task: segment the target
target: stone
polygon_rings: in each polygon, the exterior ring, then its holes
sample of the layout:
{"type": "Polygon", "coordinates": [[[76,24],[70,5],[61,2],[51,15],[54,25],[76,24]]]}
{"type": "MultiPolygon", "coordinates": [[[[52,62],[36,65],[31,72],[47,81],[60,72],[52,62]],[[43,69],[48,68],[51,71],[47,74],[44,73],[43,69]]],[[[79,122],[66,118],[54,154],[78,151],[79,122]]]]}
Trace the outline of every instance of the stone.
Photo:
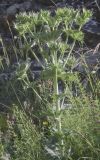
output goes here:
{"type": "Polygon", "coordinates": [[[78,60],[77,64],[74,68],[74,69],[72,70],[77,71],[81,73],[88,73],[97,71],[100,67],[100,51],[96,52],[96,53],[92,51],[89,52],[85,54],[80,56],[78,60]]]}
{"type": "Polygon", "coordinates": [[[61,2],[61,0],[38,0],[38,2],[43,4],[46,5],[54,5],[59,2],[61,2]]]}
{"type": "Polygon", "coordinates": [[[31,9],[32,5],[31,6],[31,1],[27,1],[29,2],[25,2],[20,5],[20,11],[24,11],[22,10],[26,11],[29,11],[31,9]]]}
{"type": "Polygon", "coordinates": [[[92,19],[90,20],[85,24],[83,28],[84,32],[88,32],[92,34],[95,34],[100,36],[100,23],[92,19]]]}
{"type": "Polygon", "coordinates": [[[6,12],[7,12],[7,15],[15,15],[19,9],[20,7],[20,5],[19,4],[15,4],[13,5],[12,5],[8,8],[6,12]]]}
{"type": "Polygon", "coordinates": [[[27,1],[29,2],[24,2],[20,4],[16,4],[18,3],[11,5],[9,8],[8,6],[7,12],[6,10],[7,15],[14,15],[20,12],[30,11],[28,10],[30,10],[32,5],[31,6],[31,1],[27,1]]]}
{"type": "Polygon", "coordinates": [[[84,36],[85,43],[89,46],[96,47],[97,44],[100,43],[100,22],[98,22],[92,19],[90,19],[83,27],[83,31],[85,34],[85,38],[84,36]]]}

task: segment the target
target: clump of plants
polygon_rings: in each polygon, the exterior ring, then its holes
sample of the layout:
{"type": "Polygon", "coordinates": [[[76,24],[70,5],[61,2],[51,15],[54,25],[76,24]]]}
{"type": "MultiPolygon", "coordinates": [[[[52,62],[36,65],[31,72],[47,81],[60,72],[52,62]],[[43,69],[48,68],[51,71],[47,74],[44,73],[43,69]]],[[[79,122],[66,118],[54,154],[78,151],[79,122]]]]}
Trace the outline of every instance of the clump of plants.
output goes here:
{"type": "MultiPolygon", "coordinates": [[[[15,154],[14,152],[15,159],[29,159],[42,159],[44,158],[48,160],[54,159],[59,160],[66,160],[89,159],[99,159],[100,158],[99,154],[100,150],[99,151],[100,143],[98,142],[99,136],[99,128],[98,124],[99,118],[99,109],[100,103],[98,95],[98,89],[99,83],[98,79],[95,86],[96,90],[92,89],[90,94],[86,92],[84,87],[81,82],[79,73],[73,71],[73,67],[76,63],[76,60],[74,54],[75,45],[82,45],[84,36],[81,30],[83,25],[87,22],[91,15],[90,12],[83,9],[82,13],[76,10],[65,8],[61,9],[56,9],[54,16],[48,11],[40,11],[39,13],[19,14],[17,18],[15,26],[19,34],[19,38],[20,44],[19,48],[20,52],[26,60],[22,63],[17,66],[15,74],[11,81],[13,88],[14,88],[16,82],[19,82],[24,92],[31,94],[31,99],[29,96],[28,99],[29,105],[20,101],[20,97],[16,94],[19,104],[19,108],[14,114],[17,124],[17,131],[13,130],[17,135],[13,140],[14,142],[13,147],[14,145],[15,154]],[[37,61],[41,69],[39,76],[39,78],[35,79],[35,74],[31,69],[33,61],[37,61]],[[39,136],[35,133],[36,129],[39,135],[39,136]],[[18,135],[18,129],[20,134],[18,135]]],[[[90,88],[92,88],[91,73],[87,76],[90,83],[90,88]]],[[[15,95],[17,90],[14,90],[15,95]]],[[[13,124],[11,128],[14,128],[13,124]]]]}

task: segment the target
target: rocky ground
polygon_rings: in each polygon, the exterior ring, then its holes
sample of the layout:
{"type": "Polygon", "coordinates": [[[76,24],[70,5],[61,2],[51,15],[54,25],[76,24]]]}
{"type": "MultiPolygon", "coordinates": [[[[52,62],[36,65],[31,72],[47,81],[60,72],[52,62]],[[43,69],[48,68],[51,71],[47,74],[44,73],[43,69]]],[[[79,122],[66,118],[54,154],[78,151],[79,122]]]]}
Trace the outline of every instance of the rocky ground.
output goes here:
{"type": "MultiPolygon", "coordinates": [[[[13,23],[17,14],[21,12],[25,12],[34,11],[36,12],[40,10],[41,9],[48,9],[52,11],[55,9],[59,7],[72,7],[76,9],[77,8],[81,9],[84,5],[87,9],[89,9],[93,11],[93,15],[91,19],[89,21],[84,27],[83,30],[85,34],[85,39],[86,47],[90,49],[86,49],[91,51],[88,52],[88,56],[87,53],[85,57],[87,61],[89,67],[96,65],[98,61],[100,64],[100,46],[99,48],[100,38],[100,2],[97,3],[93,0],[62,0],[54,0],[54,2],[53,2],[49,0],[8,0],[1,0],[0,3],[0,35],[3,39],[5,44],[9,46],[11,52],[12,50],[11,45],[12,41],[12,37],[11,32],[9,28],[9,25],[12,29],[13,34],[15,34],[16,33],[14,29],[13,28],[13,23]],[[94,55],[95,53],[95,57],[94,55]],[[9,21],[9,24],[8,23],[9,21]],[[90,50],[91,49],[93,50],[90,50]]],[[[82,64],[80,59],[80,65],[77,66],[77,69],[82,72],[83,68],[81,64],[82,64]]],[[[0,54],[2,54],[2,46],[0,46],[0,54]]]]}
{"type": "Polygon", "coordinates": [[[20,12],[38,11],[41,9],[48,9],[52,11],[58,7],[66,7],[64,6],[70,7],[77,8],[81,9],[84,5],[87,8],[92,10],[93,12],[93,16],[91,20],[85,25],[84,31],[86,34],[85,39],[88,45],[92,45],[95,47],[100,41],[100,11],[99,4],[98,2],[98,6],[94,0],[90,1],[90,0],[85,1],[87,0],[54,0],[54,2],[53,2],[49,0],[1,0],[0,3],[0,34],[1,36],[9,38],[9,32],[8,21],[11,27],[12,26],[15,19],[15,15],[19,13],[20,12]],[[96,41],[93,40],[96,39],[96,41]]]}
{"type": "Polygon", "coordinates": [[[19,13],[20,12],[37,11],[38,11],[41,9],[48,9],[53,10],[57,8],[58,7],[66,7],[64,6],[70,7],[79,8],[79,9],[83,7],[84,6],[89,9],[93,10],[93,16],[92,20],[90,20],[87,24],[84,29],[84,31],[86,34],[85,39],[88,45],[92,45],[94,48],[100,41],[100,9],[94,1],[95,0],[90,1],[90,0],[85,1],[87,0],[63,0],[65,1],[58,0],[54,0],[54,4],[52,1],[48,0],[28,0],[1,0],[0,3],[0,35],[8,39],[10,35],[9,34],[9,29],[7,21],[9,21],[10,26],[12,26],[15,19],[15,15],[19,13]],[[96,39],[96,41],[93,40],[96,39]]]}
{"type": "MultiPolygon", "coordinates": [[[[33,11],[37,12],[41,9],[48,9],[52,11],[57,8],[60,7],[72,7],[76,9],[77,8],[81,9],[84,5],[87,9],[89,9],[93,11],[93,16],[89,21],[84,27],[83,30],[85,34],[85,41],[86,45],[84,49],[85,50],[84,58],[80,56],[80,52],[81,54],[82,52],[79,48],[76,52],[77,58],[77,63],[75,67],[74,65],[73,71],[77,71],[83,74],[85,74],[84,64],[87,63],[88,68],[88,72],[96,72],[100,80],[100,8],[100,4],[99,0],[95,1],[96,0],[54,0],[54,4],[52,1],[48,0],[0,0],[0,36],[3,40],[5,45],[9,47],[9,54],[10,52],[12,58],[12,62],[15,63],[13,54],[12,43],[12,37],[11,32],[9,28],[9,24],[12,30],[14,36],[16,33],[13,26],[13,22],[15,21],[16,15],[17,14],[21,12],[26,12],[33,11]]],[[[14,71],[13,67],[11,66],[12,68],[8,68],[2,72],[0,72],[0,92],[2,92],[6,87],[2,89],[2,85],[6,84],[10,79],[12,76],[13,78],[14,71]]],[[[0,102],[1,103],[5,102],[5,96],[8,103],[9,99],[9,96],[5,92],[4,95],[0,95],[0,102]]],[[[39,66],[36,62],[32,62],[33,65],[36,70],[35,69],[35,74],[39,75],[40,70],[39,66]]],[[[9,154],[5,154],[2,158],[2,160],[7,160],[11,159],[9,154]]],[[[0,58],[2,57],[3,47],[1,43],[0,46],[0,58]]],[[[2,110],[2,105],[0,104],[0,110],[1,112],[2,110]]],[[[86,87],[86,79],[85,77],[84,84],[86,87]]]]}

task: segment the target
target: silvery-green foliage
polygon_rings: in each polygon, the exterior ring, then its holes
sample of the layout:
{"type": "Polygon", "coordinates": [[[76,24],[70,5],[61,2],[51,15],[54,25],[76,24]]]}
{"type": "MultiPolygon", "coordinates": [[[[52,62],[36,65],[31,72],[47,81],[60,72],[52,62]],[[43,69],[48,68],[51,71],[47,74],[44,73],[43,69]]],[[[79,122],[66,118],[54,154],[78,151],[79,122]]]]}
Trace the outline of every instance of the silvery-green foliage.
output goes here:
{"type": "MultiPolygon", "coordinates": [[[[80,81],[77,73],[73,73],[72,69],[75,63],[75,58],[73,54],[73,51],[76,43],[80,44],[84,42],[83,41],[84,36],[81,30],[83,25],[87,22],[91,15],[90,11],[83,10],[81,14],[78,10],[65,8],[61,9],[58,9],[55,11],[55,15],[52,16],[49,11],[45,11],[41,10],[41,11],[37,13],[33,13],[25,14],[27,13],[17,15],[17,18],[15,26],[19,33],[20,38],[24,39],[24,44],[30,44],[29,50],[40,65],[42,69],[40,76],[40,81],[44,83],[39,84],[33,81],[30,83],[29,79],[22,76],[22,80],[28,87],[32,89],[39,99],[39,104],[41,108],[41,114],[40,112],[41,117],[47,117],[43,119],[43,124],[41,128],[44,134],[44,139],[42,139],[43,148],[46,156],[51,158],[55,158],[60,160],[65,159],[73,159],[73,156],[77,156],[74,158],[76,159],[80,158],[80,156],[84,156],[84,144],[87,144],[88,151],[90,151],[90,156],[92,155],[92,151],[96,155],[97,150],[92,150],[90,146],[94,147],[86,138],[83,143],[84,136],[82,134],[79,138],[78,136],[83,129],[85,135],[85,131],[86,131],[84,126],[86,126],[89,135],[90,141],[92,141],[91,134],[89,131],[91,125],[89,117],[90,111],[88,107],[91,104],[82,85],[80,81]],[[33,50],[36,45],[39,51],[33,50]],[[89,121],[89,125],[88,123],[85,125],[87,118],[89,121]],[[67,128],[64,128],[64,123],[66,123],[67,128]],[[45,62],[41,64],[41,58],[45,62]],[[78,120],[77,118],[78,116],[80,121],[78,126],[78,120]],[[46,85],[49,81],[51,86],[46,85]],[[86,119],[84,118],[87,110],[86,119]],[[78,151],[76,148],[75,144],[77,144],[78,151]],[[76,132],[74,127],[75,125],[77,130],[76,132]],[[70,130],[70,122],[72,123],[70,130]],[[81,148],[79,143],[81,140],[81,148]],[[60,92],[59,87],[62,87],[60,92]],[[80,111],[80,117],[78,115],[80,111]],[[82,123],[81,120],[81,115],[82,117],[82,123]],[[61,81],[61,86],[59,84],[61,81]],[[73,122],[75,118],[75,123],[73,122]],[[84,110],[81,109],[84,108],[84,110]]],[[[26,69],[23,75],[26,75],[27,67],[25,67],[26,69]]]]}

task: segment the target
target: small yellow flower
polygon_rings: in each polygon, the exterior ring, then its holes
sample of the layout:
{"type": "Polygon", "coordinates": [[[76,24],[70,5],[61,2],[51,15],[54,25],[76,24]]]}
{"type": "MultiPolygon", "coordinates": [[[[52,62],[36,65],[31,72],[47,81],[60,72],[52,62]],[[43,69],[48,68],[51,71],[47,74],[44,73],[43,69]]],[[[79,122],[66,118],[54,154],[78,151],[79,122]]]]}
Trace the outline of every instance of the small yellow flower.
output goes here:
{"type": "Polygon", "coordinates": [[[48,121],[43,121],[43,126],[48,126],[49,125],[48,121]]]}

